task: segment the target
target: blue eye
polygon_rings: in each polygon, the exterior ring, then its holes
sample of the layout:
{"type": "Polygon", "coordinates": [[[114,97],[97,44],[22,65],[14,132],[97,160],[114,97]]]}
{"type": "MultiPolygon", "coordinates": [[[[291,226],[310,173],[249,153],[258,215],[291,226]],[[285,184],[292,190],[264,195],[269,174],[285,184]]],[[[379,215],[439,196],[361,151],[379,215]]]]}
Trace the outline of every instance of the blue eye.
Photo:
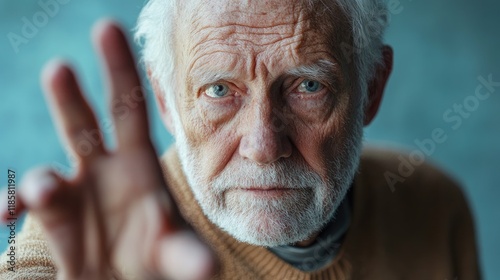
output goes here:
{"type": "Polygon", "coordinates": [[[323,87],[323,86],[320,82],[313,80],[307,80],[307,79],[302,81],[297,90],[302,93],[314,93],[322,89],[323,87]]]}
{"type": "Polygon", "coordinates": [[[221,84],[214,84],[209,86],[208,86],[205,91],[206,95],[207,95],[210,97],[216,98],[220,98],[225,96],[228,94],[229,90],[228,86],[221,84]]]}

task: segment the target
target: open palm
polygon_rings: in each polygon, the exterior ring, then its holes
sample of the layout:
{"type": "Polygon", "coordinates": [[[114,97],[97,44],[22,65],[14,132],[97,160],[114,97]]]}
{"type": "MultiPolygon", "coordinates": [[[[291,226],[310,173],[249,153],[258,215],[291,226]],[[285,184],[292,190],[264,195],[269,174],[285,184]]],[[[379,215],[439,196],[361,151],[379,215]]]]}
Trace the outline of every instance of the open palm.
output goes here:
{"type": "Polygon", "coordinates": [[[28,172],[23,181],[20,196],[22,209],[29,209],[41,223],[51,248],[60,279],[111,279],[114,270],[119,267],[121,272],[140,275],[141,279],[163,277],[178,279],[192,279],[209,277],[213,267],[211,254],[184,225],[168,193],[157,156],[150,139],[145,101],[133,58],[124,35],[116,24],[102,21],[95,30],[95,41],[101,56],[109,83],[110,109],[115,129],[116,147],[112,150],[106,148],[93,111],[85,99],[72,69],[62,63],[54,62],[44,71],[43,82],[53,117],[65,146],[78,160],[75,174],[71,179],[64,178],[48,168],[38,168],[28,172]],[[93,135],[92,145],[85,139],[89,135],[93,135]]]}

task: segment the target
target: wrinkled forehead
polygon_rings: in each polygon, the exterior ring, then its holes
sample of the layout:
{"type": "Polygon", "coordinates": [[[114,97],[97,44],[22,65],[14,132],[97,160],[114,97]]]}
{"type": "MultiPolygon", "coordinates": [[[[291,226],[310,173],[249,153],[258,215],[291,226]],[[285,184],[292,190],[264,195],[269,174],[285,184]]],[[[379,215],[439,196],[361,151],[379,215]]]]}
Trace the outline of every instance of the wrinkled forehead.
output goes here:
{"type": "MultiPolygon", "coordinates": [[[[299,64],[305,61],[299,61],[306,57],[312,60],[311,56],[336,56],[339,52],[340,43],[349,39],[344,15],[338,7],[328,0],[273,0],[263,1],[219,0],[211,1],[189,0],[182,3],[177,21],[178,31],[176,35],[177,49],[185,60],[184,64],[190,64],[189,68],[197,67],[196,63],[203,60],[204,55],[214,54],[212,60],[217,57],[216,52],[225,51],[225,59],[232,51],[236,57],[243,54],[251,56],[261,55],[272,64],[274,59],[277,55],[287,57],[299,64]]],[[[275,59],[274,63],[282,64],[275,59]]]]}
{"type": "Polygon", "coordinates": [[[195,26],[214,25],[234,24],[236,23],[248,26],[258,26],[263,27],[276,25],[278,22],[283,24],[296,22],[297,18],[305,11],[305,0],[279,0],[257,1],[229,0],[202,1],[198,0],[189,0],[183,3],[181,10],[187,14],[192,13],[191,23],[195,26]]]}

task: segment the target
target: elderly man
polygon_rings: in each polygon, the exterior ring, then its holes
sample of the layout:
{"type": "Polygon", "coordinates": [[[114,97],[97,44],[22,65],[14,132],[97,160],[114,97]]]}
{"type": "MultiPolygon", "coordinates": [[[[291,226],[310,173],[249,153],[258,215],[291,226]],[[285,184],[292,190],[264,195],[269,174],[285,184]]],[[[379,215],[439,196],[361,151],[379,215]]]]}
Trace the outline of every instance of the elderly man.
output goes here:
{"type": "MultiPolygon", "coordinates": [[[[423,164],[409,176],[402,176],[401,155],[381,150],[362,150],[362,130],[376,115],[392,65],[392,49],[381,42],[388,12],[380,0],[208,1],[150,0],[141,13],[136,35],[144,43],[143,58],[165,126],[175,137],[175,145],[158,161],[150,139],[143,95],[133,59],[124,36],[116,24],[105,20],[97,25],[94,36],[109,81],[110,111],[114,121],[116,148],[104,147],[96,118],[82,94],[72,69],[60,61],[51,63],[43,73],[43,83],[53,115],[65,144],[79,161],[73,178],[65,178],[48,168],[37,168],[25,175],[18,200],[17,213],[30,209],[25,225],[16,242],[17,252],[14,264],[2,260],[2,279],[202,279],[212,277],[222,279],[479,279],[472,219],[464,197],[454,182],[429,165],[423,164]],[[92,146],[88,145],[88,135],[92,135],[92,146]]],[[[3,206],[2,216],[5,221],[10,215],[3,206]]]]}

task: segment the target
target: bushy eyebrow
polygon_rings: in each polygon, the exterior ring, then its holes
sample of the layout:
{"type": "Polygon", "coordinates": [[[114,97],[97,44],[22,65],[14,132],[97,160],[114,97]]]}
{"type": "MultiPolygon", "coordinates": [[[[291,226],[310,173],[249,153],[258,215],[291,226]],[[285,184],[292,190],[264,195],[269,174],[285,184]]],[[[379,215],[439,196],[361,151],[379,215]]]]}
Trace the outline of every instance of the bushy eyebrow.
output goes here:
{"type": "Polygon", "coordinates": [[[335,69],[337,65],[335,63],[325,59],[321,59],[314,63],[309,65],[298,66],[298,67],[288,70],[287,73],[289,75],[298,77],[302,77],[314,80],[325,82],[332,80],[335,69]]]}
{"type": "Polygon", "coordinates": [[[214,72],[210,71],[210,72],[199,73],[199,75],[196,75],[196,84],[201,85],[206,85],[215,83],[219,81],[226,80],[233,80],[236,78],[234,74],[229,72],[214,72]]]}
{"type": "MultiPolygon", "coordinates": [[[[291,69],[284,73],[289,76],[301,77],[305,78],[319,81],[325,83],[329,83],[334,77],[335,70],[337,66],[337,64],[331,61],[325,59],[321,59],[312,64],[299,66],[291,69]]],[[[194,82],[198,85],[206,85],[215,83],[219,81],[228,80],[236,80],[238,77],[233,73],[229,71],[204,71],[197,69],[191,74],[189,79],[190,85],[194,82]],[[196,81],[193,80],[193,77],[196,77],[196,81]]]]}

